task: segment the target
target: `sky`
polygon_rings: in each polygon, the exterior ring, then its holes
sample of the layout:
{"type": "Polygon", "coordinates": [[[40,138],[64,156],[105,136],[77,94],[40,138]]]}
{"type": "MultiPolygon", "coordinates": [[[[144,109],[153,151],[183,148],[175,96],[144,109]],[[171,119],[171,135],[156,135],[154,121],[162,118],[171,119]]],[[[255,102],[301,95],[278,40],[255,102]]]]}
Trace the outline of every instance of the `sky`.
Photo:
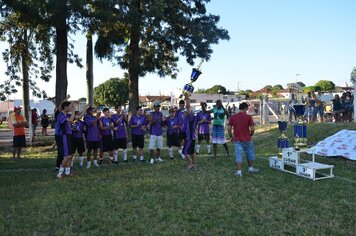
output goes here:
{"type": "MultiPolygon", "coordinates": [[[[207,7],[209,13],[220,16],[219,26],[228,30],[231,39],[212,46],[213,52],[209,61],[202,64],[202,74],[194,84],[195,89],[206,89],[216,85],[221,85],[231,91],[251,89],[256,90],[260,89],[267,85],[275,85],[279,84],[286,88],[287,83],[301,81],[308,86],[313,85],[320,80],[330,80],[339,86],[345,86],[345,82],[350,83],[350,74],[356,63],[356,1],[352,0],[211,0],[207,7]]],[[[155,74],[149,74],[139,80],[139,95],[149,95],[170,94],[190,82],[190,75],[193,67],[187,64],[184,58],[180,58],[178,79],[173,80],[169,77],[161,78],[155,74]]],[[[68,92],[72,98],[80,98],[86,96],[85,68],[80,69],[73,65],[68,65],[68,92]]],[[[107,61],[94,60],[94,87],[113,77],[122,77],[125,71],[107,61]]],[[[84,35],[79,34],[71,37],[75,40],[75,52],[85,61],[85,39],[84,35]]],[[[50,96],[55,96],[55,74],[49,83],[39,82],[40,87],[46,90],[50,96]]],[[[5,64],[0,59],[0,82],[4,80],[5,64]]],[[[21,98],[21,92],[9,98],[21,98]]],[[[0,50],[3,51],[5,44],[0,42],[0,50]]]]}

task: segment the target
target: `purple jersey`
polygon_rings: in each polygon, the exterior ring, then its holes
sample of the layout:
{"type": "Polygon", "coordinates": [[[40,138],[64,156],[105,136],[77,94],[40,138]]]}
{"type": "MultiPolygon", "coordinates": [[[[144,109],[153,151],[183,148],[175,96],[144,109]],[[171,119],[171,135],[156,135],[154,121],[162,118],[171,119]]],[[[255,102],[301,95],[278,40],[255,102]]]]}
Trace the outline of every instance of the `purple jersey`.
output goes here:
{"type": "Polygon", "coordinates": [[[196,117],[198,124],[198,134],[209,134],[209,125],[211,121],[211,118],[210,113],[206,112],[205,114],[203,111],[200,111],[197,115],[196,117]],[[199,122],[203,121],[204,122],[200,123],[199,122]]]}
{"type": "Polygon", "coordinates": [[[152,123],[150,129],[150,133],[151,135],[162,136],[163,132],[162,125],[163,114],[162,113],[158,111],[159,112],[151,112],[152,121],[155,123],[152,123]]]}
{"type": "Polygon", "coordinates": [[[169,116],[165,121],[165,125],[167,126],[167,134],[172,135],[170,134],[177,133],[179,132],[179,121],[177,117],[173,117],[173,118],[169,116]],[[173,127],[173,126],[177,126],[178,127],[173,127]]]}
{"type": "Polygon", "coordinates": [[[103,116],[99,118],[99,121],[102,123],[102,127],[106,129],[100,129],[101,135],[103,136],[107,135],[111,135],[111,130],[110,125],[111,119],[104,116],[103,116]],[[106,128],[109,127],[109,129],[106,128]]]}
{"type": "Polygon", "coordinates": [[[60,112],[56,120],[55,133],[57,135],[61,135],[72,134],[72,131],[70,123],[66,120],[72,115],[68,114],[64,114],[63,112],[60,112]]]}
{"type": "Polygon", "coordinates": [[[143,116],[132,115],[129,124],[131,128],[132,125],[136,126],[137,124],[138,126],[134,128],[132,128],[132,134],[137,135],[144,135],[146,130],[142,129],[142,126],[146,126],[147,125],[147,121],[146,116],[142,115],[143,116]]]}
{"type": "Polygon", "coordinates": [[[113,114],[110,121],[114,123],[114,138],[117,139],[125,138],[127,137],[126,128],[126,122],[123,115],[113,114]]]}
{"type": "Polygon", "coordinates": [[[193,112],[190,112],[186,118],[185,121],[187,122],[185,123],[186,129],[186,140],[195,140],[196,138],[196,127],[197,125],[196,118],[193,112]]]}
{"type": "Polygon", "coordinates": [[[72,127],[73,137],[78,138],[83,138],[84,124],[84,122],[80,120],[75,121],[72,125],[72,127]]]}
{"type": "Polygon", "coordinates": [[[183,113],[181,109],[178,109],[176,112],[176,117],[178,117],[179,125],[180,126],[179,131],[182,132],[186,132],[186,122],[187,122],[184,112],[183,113]]]}
{"type": "Polygon", "coordinates": [[[86,136],[86,141],[100,141],[100,133],[98,125],[98,123],[93,121],[96,121],[96,117],[91,115],[88,115],[88,114],[84,116],[84,122],[87,127],[86,136]]]}

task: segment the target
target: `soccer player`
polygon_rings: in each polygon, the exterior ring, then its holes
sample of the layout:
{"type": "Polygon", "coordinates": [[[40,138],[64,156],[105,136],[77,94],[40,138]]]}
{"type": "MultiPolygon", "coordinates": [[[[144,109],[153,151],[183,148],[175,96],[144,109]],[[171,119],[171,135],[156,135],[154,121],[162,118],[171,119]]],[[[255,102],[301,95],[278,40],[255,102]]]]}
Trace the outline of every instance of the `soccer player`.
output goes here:
{"type": "Polygon", "coordinates": [[[103,156],[105,152],[109,152],[109,158],[110,162],[113,162],[113,155],[114,145],[113,138],[111,130],[113,129],[112,123],[111,122],[110,111],[108,108],[104,108],[102,111],[104,115],[99,118],[99,127],[101,134],[101,140],[100,159],[100,163],[103,163],[103,156]]]}
{"type": "Polygon", "coordinates": [[[87,153],[87,164],[86,168],[89,169],[91,166],[91,155],[93,152],[93,162],[94,166],[99,167],[97,160],[98,149],[100,148],[101,140],[100,131],[98,125],[98,120],[101,114],[100,112],[97,112],[95,116],[94,115],[95,110],[93,107],[89,107],[86,111],[86,115],[84,117],[84,121],[86,128],[86,136],[85,134],[86,139],[87,153]]]}
{"type": "Polygon", "coordinates": [[[136,107],[136,114],[135,114],[131,116],[129,124],[131,128],[133,153],[133,161],[136,161],[138,152],[137,153],[137,148],[139,148],[140,161],[143,162],[145,161],[143,153],[144,145],[144,140],[145,130],[147,126],[148,122],[146,117],[147,116],[143,115],[143,110],[141,106],[136,107]]]}
{"type": "MultiPolygon", "coordinates": [[[[84,130],[85,124],[81,119],[83,115],[78,111],[75,111],[75,119],[73,123],[72,124],[72,130],[73,134],[72,143],[72,147],[73,155],[75,154],[75,152],[78,152],[79,156],[79,167],[82,168],[83,166],[84,155],[82,154],[85,152],[85,148],[83,134],[84,136],[84,130]]],[[[72,160],[71,167],[73,167],[73,162],[75,158],[74,156],[73,156],[72,160]]]]}
{"type": "Polygon", "coordinates": [[[177,147],[181,154],[181,147],[179,137],[179,122],[178,117],[175,116],[175,112],[176,112],[172,107],[169,111],[169,117],[167,117],[165,121],[165,125],[167,126],[167,137],[166,141],[168,149],[168,153],[171,160],[175,159],[174,158],[173,151],[173,146],[177,147]]]}
{"type": "Polygon", "coordinates": [[[195,146],[196,134],[196,126],[197,124],[194,113],[192,111],[190,105],[190,101],[189,97],[185,97],[186,106],[186,110],[183,110],[184,113],[186,118],[185,120],[186,134],[186,138],[183,149],[183,153],[188,163],[188,165],[187,169],[190,170],[195,168],[196,166],[195,146]]]}
{"type": "Polygon", "coordinates": [[[201,141],[204,140],[206,141],[207,147],[207,151],[208,155],[211,155],[210,135],[210,130],[209,126],[211,123],[211,116],[209,111],[207,111],[207,104],[204,102],[201,103],[202,111],[198,112],[197,116],[196,116],[198,128],[198,143],[196,146],[196,154],[198,154],[200,153],[201,141]]]}
{"type": "Polygon", "coordinates": [[[183,111],[184,109],[185,111],[185,102],[184,100],[180,100],[179,103],[179,107],[177,111],[176,112],[176,117],[178,117],[179,123],[179,138],[181,146],[181,148],[179,151],[180,155],[181,153],[181,157],[184,161],[185,156],[182,153],[182,148],[183,148],[186,137],[186,132],[185,121],[186,117],[183,111]]]}
{"type": "Polygon", "coordinates": [[[123,151],[123,161],[125,162],[129,161],[127,159],[127,117],[123,110],[121,105],[117,105],[116,107],[115,105],[116,114],[112,115],[111,120],[112,123],[114,128],[113,127],[114,133],[114,149],[113,153],[114,159],[114,164],[118,164],[118,149],[124,150],[123,151]]]}
{"type": "Polygon", "coordinates": [[[163,115],[160,111],[160,104],[158,103],[154,103],[154,111],[150,113],[149,119],[150,129],[150,139],[149,143],[150,155],[151,158],[150,163],[153,164],[156,162],[161,162],[163,161],[160,156],[160,150],[162,149],[163,143],[163,138],[162,133],[163,135],[162,125],[164,121],[164,119],[163,115]],[[156,149],[156,154],[155,151],[155,147],[156,149]]]}
{"type": "Polygon", "coordinates": [[[60,166],[57,176],[58,179],[61,179],[64,171],[66,176],[71,176],[70,170],[71,166],[72,156],[71,142],[72,136],[71,122],[73,122],[74,118],[73,105],[67,101],[62,103],[61,107],[61,111],[57,118],[56,127],[56,132],[59,136],[59,140],[57,148],[59,149],[59,151],[63,156],[63,160],[60,166]]]}

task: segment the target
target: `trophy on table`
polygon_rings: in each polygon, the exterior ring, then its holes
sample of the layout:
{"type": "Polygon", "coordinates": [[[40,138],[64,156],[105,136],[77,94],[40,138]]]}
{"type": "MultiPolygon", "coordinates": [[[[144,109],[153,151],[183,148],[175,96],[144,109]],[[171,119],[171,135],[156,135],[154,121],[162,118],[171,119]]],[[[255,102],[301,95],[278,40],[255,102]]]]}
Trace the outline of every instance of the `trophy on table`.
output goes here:
{"type": "Polygon", "coordinates": [[[294,145],[296,150],[300,150],[302,148],[306,148],[307,146],[307,128],[306,124],[303,119],[305,112],[306,108],[306,105],[301,102],[300,103],[293,105],[293,109],[297,118],[296,121],[296,123],[294,125],[294,145]]]}
{"type": "Polygon", "coordinates": [[[194,88],[192,84],[195,82],[202,73],[200,69],[204,60],[203,61],[202,59],[197,68],[193,68],[192,71],[190,81],[191,79],[191,82],[187,84],[184,85],[182,93],[180,96],[181,100],[184,97],[189,97],[194,92],[194,88]]]}

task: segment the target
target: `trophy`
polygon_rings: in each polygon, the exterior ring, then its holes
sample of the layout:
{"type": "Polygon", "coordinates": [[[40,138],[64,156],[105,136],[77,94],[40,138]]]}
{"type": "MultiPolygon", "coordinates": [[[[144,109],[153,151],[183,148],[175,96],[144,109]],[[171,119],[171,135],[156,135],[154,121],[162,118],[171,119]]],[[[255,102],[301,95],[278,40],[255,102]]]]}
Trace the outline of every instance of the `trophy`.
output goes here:
{"type": "Polygon", "coordinates": [[[293,109],[296,115],[297,119],[297,120],[294,126],[294,145],[296,150],[301,150],[299,149],[307,147],[307,127],[303,119],[305,111],[305,104],[300,104],[302,103],[293,105],[293,109]]]}
{"type": "Polygon", "coordinates": [[[182,95],[181,93],[180,98],[187,97],[192,96],[190,95],[194,92],[194,88],[192,84],[196,81],[202,72],[200,71],[200,67],[201,67],[204,60],[203,61],[202,59],[197,68],[193,68],[192,71],[190,81],[191,79],[191,82],[187,84],[184,85],[182,95]]]}
{"type": "Polygon", "coordinates": [[[286,133],[287,129],[287,121],[278,121],[278,128],[281,134],[278,138],[277,146],[278,148],[278,158],[282,159],[282,149],[290,147],[289,146],[289,140],[285,133],[286,133]]]}

